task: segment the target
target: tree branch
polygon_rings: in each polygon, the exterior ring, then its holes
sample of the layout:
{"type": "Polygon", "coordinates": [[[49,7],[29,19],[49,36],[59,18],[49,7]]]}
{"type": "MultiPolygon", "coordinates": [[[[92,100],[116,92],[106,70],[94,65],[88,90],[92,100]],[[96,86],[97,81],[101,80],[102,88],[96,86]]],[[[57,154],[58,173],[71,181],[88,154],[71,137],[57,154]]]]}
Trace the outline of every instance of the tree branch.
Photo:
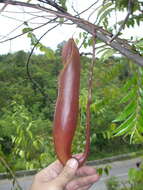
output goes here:
{"type": "Polygon", "coordinates": [[[37,4],[34,4],[17,1],[12,1],[4,0],[4,3],[7,3],[11,5],[16,5],[23,6],[40,10],[50,13],[62,18],[65,18],[71,21],[79,27],[88,32],[92,35],[94,35],[94,31],[96,30],[96,35],[98,39],[99,39],[108,45],[109,45],[113,48],[118,51],[123,55],[132,60],[137,64],[141,66],[143,66],[143,57],[137,52],[132,50],[132,46],[129,45],[126,41],[121,39],[117,37],[115,40],[110,43],[109,43],[113,35],[107,31],[100,27],[89,22],[85,20],[72,15],[66,12],[64,13],[60,11],[51,10],[51,9],[41,6],[37,4]]]}
{"type": "Polygon", "coordinates": [[[66,10],[62,7],[58,5],[55,1],[51,0],[38,0],[38,1],[48,4],[53,7],[55,8],[59,11],[63,13],[66,13],[66,10]]]}
{"type": "MultiPolygon", "coordinates": [[[[0,43],[2,43],[15,39],[28,33],[29,31],[22,33],[7,39],[3,39],[5,40],[0,39],[1,40],[3,41],[0,41],[0,43]]],[[[51,20],[37,27],[33,28],[32,27],[32,31],[36,30],[45,26],[50,23],[51,23],[51,20]]],[[[9,32],[8,36],[10,34],[9,32]]]]}
{"type": "Polygon", "coordinates": [[[13,181],[16,185],[19,190],[22,190],[22,188],[16,178],[15,174],[14,173],[6,161],[1,155],[0,157],[0,161],[5,168],[6,168],[13,179],[13,181]]]}
{"type": "MultiPolygon", "coordinates": [[[[59,25],[59,23],[57,24],[48,30],[41,36],[33,47],[28,57],[26,65],[26,69],[28,77],[32,83],[33,84],[37,87],[41,94],[43,95],[44,99],[47,99],[48,98],[50,102],[51,104],[52,102],[52,101],[48,95],[49,94],[45,94],[44,90],[43,90],[39,84],[40,83],[38,83],[33,79],[29,70],[29,65],[31,57],[36,47],[40,42],[40,41],[47,33],[51,31],[59,25]]],[[[52,20],[54,20],[58,19],[56,18],[54,19],[52,20]]]]}

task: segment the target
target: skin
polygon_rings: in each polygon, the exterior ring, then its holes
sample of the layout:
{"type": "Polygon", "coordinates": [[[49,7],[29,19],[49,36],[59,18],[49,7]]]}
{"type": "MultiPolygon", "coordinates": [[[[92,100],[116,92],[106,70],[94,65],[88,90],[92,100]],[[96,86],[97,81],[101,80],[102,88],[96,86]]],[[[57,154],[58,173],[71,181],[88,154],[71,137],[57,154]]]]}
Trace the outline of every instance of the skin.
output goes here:
{"type": "MultiPolygon", "coordinates": [[[[96,173],[96,169],[92,167],[88,166],[85,165],[79,168],[78,167],[78,162],[76,159],[72,158],[73,159],[68,160],[65,166],[63,168],[63,165],[58,161],[56,161],[50,165],[46,168],[42,170],[38,173],[36,175],[34,178],[33,183],[30,189],[31,190],[88,190],[93,184],[94,183],[98,181],[99,177],[100,176],[96,173]]],[[[79,155],[75,156],[77,157],[81,156],[79,155]]]]}

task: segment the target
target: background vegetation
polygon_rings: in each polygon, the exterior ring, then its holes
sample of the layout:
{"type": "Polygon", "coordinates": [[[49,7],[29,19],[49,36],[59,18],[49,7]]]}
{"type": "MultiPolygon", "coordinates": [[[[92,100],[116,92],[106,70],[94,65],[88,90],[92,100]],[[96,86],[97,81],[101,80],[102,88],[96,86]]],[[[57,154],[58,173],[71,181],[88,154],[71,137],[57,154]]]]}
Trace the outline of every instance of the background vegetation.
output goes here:
{"type": "MultiPolygon", "coordinates": [[[[79,47],[90,48],[92,47],[93,27],[96,29],[96,63],[94,68],[93,91],[93,99],[91,107],[92,116],[91,121],[91,150],[89,160],[126,152],[135,151],[142,149],[143,137],[143,57],[143,37],[136,37],[132,34],[124,40],[123,35],[126,28],[130,29],[141,26],[143,19],[143,2],[139,0],[97,0],[92,5],[81,12],[77,12],[73,5],[69,8],[68,0],[43,1],[37,0],[34,5],[30,1],[23,3],[23,1],[17,1],[17,5],[36,8],[33,15],[27,11],[22,10],[24,15],[28,16],[26,22],[25,20],[11,32],[4,34],[0,40],[1,43],[17,38],[19,35],[11,38],[11,34],[20,27],[22,32],[20,35],[25,35],[31,40],[31,46],[36,48],[45,54],[32,55],[29,66],[30,76],[27,72],[26,65],[27,58],[29,54],[22,51],[15,53],[0,56],[0,154],[0,171],[12,169],[12,171],[22,169],[42,168],[51,162],[56,159],[53,148],[52,131],[53,116],[57,94],[57,81],[59,72],[61,68],[61,60],[60,56],[61,48],[64,42],[58,46],[56,52],[40,42],[43,37],[55,28],[64,24],[75,24],[85,31],[80,31],[76,41],[79,47]],[[39,38],[35,35],[35,31],[45,26],[49,29],[39,38]],[[83,13],[87,13],[86,20],[82,20],[83,13]],[[31,24],[37,19],[36,27],[31,24]],[[39,18],[43,18],[43,23],[39,22],[39,18]],[[127,56],[122,58],[121,54],[127,56]]],[[[80,110],[78,127],[73,145],[73,153],[83,152],[85,141],[85,127],[88,75],[89,66],[91,63],[91,59],[85,56],[83,51],[81,58],[82,70],[81,79],[80,110]]],[[[130,185],[123,189],[138,190],[142,187],[143,171],[142,167],[138,170],[131,170],[129,174],[130,185]]],[[[114,178],[108,185],[110,189],[119,188],[120,184],[114,178]]],[[[0,12],[9,13],[4,11],[7,6],[15,2],[11,1],[8,2],[4,0],[0,3],[6,3],[0,12]]],[[[89,52],[90,56],[93,53],[89,52]]]]}
{"type": "MultiPolygon", "coordinates": [[[[34,83],[31,82],[26,72],[25,61],[29,55],[22,51],[13,54],[1,55],[0,58],[0,105],[0,127],[1,131],[0,136],[0,145],[1,155],[10,163],[11,167],[17,170],[44,167],[55,159],[55,153],[53,149],[52,131],[53,119],[56,98],[57,96],[57,81],[59,72],[61,69],[60,47],[54,53],[54,60],[49,58],[45,55],[33,55],[31,59],[30,72],[34,83]]],[[[91,107],[92,116],[91,125],[91,150],[89,160],[101,158],[132,151],[137,151],[143,147],[139,144],[135,145],[130,145],[129,141],[129,137],[121,138],[122,137],[111,138],[112,134],[112,131],[120,125],[120,121],[113,122],[117,116],[119,112],[123,112],[123,108],[127,102],[119,103],[127,94],[124,87],[128,81],[133,79],[135,71],[132,71],[129,63],[125,58],[119,57],[110,57],[102,62],[97,58],[94,70],[93,93],[93,101],[91,107]]],[[[88,76],[88,72],[91,59],[82,55],[81,60],[82,69],[81,78],[80,111],[80,120],[73,146],[73,152],[77,153],[84,151],[85,135],[85,127],[87,92],[88,76]]],[[[1,171],[5,171],[1,164],[1,171]]]]}

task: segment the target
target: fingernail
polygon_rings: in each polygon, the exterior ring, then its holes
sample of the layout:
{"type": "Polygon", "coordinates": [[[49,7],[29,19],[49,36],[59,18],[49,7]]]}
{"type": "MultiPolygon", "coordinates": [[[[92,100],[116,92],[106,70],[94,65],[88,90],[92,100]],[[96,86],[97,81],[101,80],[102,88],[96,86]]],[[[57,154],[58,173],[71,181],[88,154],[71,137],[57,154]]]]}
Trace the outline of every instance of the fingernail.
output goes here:
{"type": "Polygon", "coordinates": [[[71,159],[67,161],[66,165],[74,169],[77,169],[78,167],[78,161],[76,159],[72,158],[71,159]]]}

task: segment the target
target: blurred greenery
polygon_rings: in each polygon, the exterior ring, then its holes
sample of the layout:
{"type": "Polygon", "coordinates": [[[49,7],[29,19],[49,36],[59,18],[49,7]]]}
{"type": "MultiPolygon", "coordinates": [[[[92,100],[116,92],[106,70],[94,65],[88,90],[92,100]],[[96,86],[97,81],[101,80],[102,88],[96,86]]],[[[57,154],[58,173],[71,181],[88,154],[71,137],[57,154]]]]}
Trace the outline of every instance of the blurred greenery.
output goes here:
{"type": "MultiPolygon", "coordinates": [[[[58,45],[55,51],[40,42],[34,32],[29,20],[24,23],[25,27],[21,32],[26,33],[31,42],[31,46],[35,46],[42,53],[38,55],[32,55],[29,66],[30,77],[27,73],[26,63],[29,53],[21,51],[12,54],[0,55],[0,172],[13,172],[17,170],[43,168],[56,159],[53,142],[52,133],[53,118],[57,93],[57,86],[59,73],[62,67],[61,60],[61,50],[65,42],[58,45]]],[[[133,61],[119,55],[117,51],[111,47],[96,38],[96,63],[94,67],[93,91],[91,109],[91,136],[90,154],[87,160],[93,160],[124,153],[135,152],[142,150],[143,146],[143,69],[133,63],[133,61]]],[[[101,5],[89,15],[88,20],[92,15],[93,23],[111,33],[121,38],[125,28],[132,29],[136,26],[141,26],[143,19],[143,5],[142,1],[122,0],[102,0],[101,5]],[[119,20],[116,13],[127,14],[126,19],[123,15],[119,20]],[[116,16],[116,22],[112,23],[111,17],[116,16]]],[[[88,84],[89,68],[92,61],[91,58],[81,55],[81,62],[82,69],[81,74],[81,79],[79,117],[77,128],[72,147],[73,154],[83,152],[85,144],[86,108],[88,92],[88,84]]],[[[117,178],[111,178],[107,183],[107,188],[111,190],[141,190],[143,183],[143,167],[141,163],[139,169],[131,169],[128,174],[129,177],[127,183],[120,183],[117,178]]],[[[125,39],[114,39],[128,49],[142,56],[143,52],[143,38],[131,35],[125,39]]],[[[80,46],[82,45],[85,49],[92,46],[93,40],[91,35],[85,31],[81,31],[75,42],[80,46]]],[[[68,0],[57,0],[53,1],[68,12],[68,0]]],[[[110,169],[108,166],[104,168],[99,168],[99,173],[105,173],[108,175],[110,169]]],[[[61,27],[64,22],[64,18],[59,18],[59,23],[61,27]]],[[[13,185],[15,184],[15,180],[13,176],[13,185]]]]}
{"type": "Polygon", "coordinates": [[[128,179],[121,180],[117,177],[113,176],[109,178],[106,182],[106,184],[107,190],[142,190],[143,182],[143,167],[141,162],[139,168],[133,168],[129,169],[128,175],[128,179]]]}
{"type": "MultiPolygon", "coordinates": [[[[45,55],[32,55],[29,69],[32,79],[35,81],[33,85],[26,72],[26,66],[25,66],[28,55],[29,54],[22,51],[17,52],[13,54],[1,55],[0,58],[0,120],[0,155],[6,159],[14,170],[38,168],[44,167],[56,159],[52,137],[52,129],[53,117],[57,93],[57,83],[59,72],[62,68],[60,54],[62,45],[59,45],[56,51],[54,52],[55,56],[54,60],[49,58],[45,55]]],[[[93,89],[93,99],[91,107],[91,148],[90,155],[88,159],[91,160],[138,150],[143,147],[139,144],[134,145],[129,144],[129,137],[124,138],[120,137],[112,138],[112,132],[120,123],[112,122],[122,110],[124,105],[119,104],[119,101],[124,97],[126,93],[122,88],[126,82],[132,75],[129,70],[130,66],[128,61],[124,58],[111,56],[103,62],[97,58],[94,70],[93,89]]],[[[82,55],[81,60],[82,69],[81,76],[80,105],[80,112],[78,125],[72,148],[74,153],[83,152],[85,143],[85,133],[86,111],[87,94],[88,74],[89,67],[91,63],[91,59],[82,55]]],[[[0,171],[4,171],[4,167],[0,164],[0,171]]]]}

